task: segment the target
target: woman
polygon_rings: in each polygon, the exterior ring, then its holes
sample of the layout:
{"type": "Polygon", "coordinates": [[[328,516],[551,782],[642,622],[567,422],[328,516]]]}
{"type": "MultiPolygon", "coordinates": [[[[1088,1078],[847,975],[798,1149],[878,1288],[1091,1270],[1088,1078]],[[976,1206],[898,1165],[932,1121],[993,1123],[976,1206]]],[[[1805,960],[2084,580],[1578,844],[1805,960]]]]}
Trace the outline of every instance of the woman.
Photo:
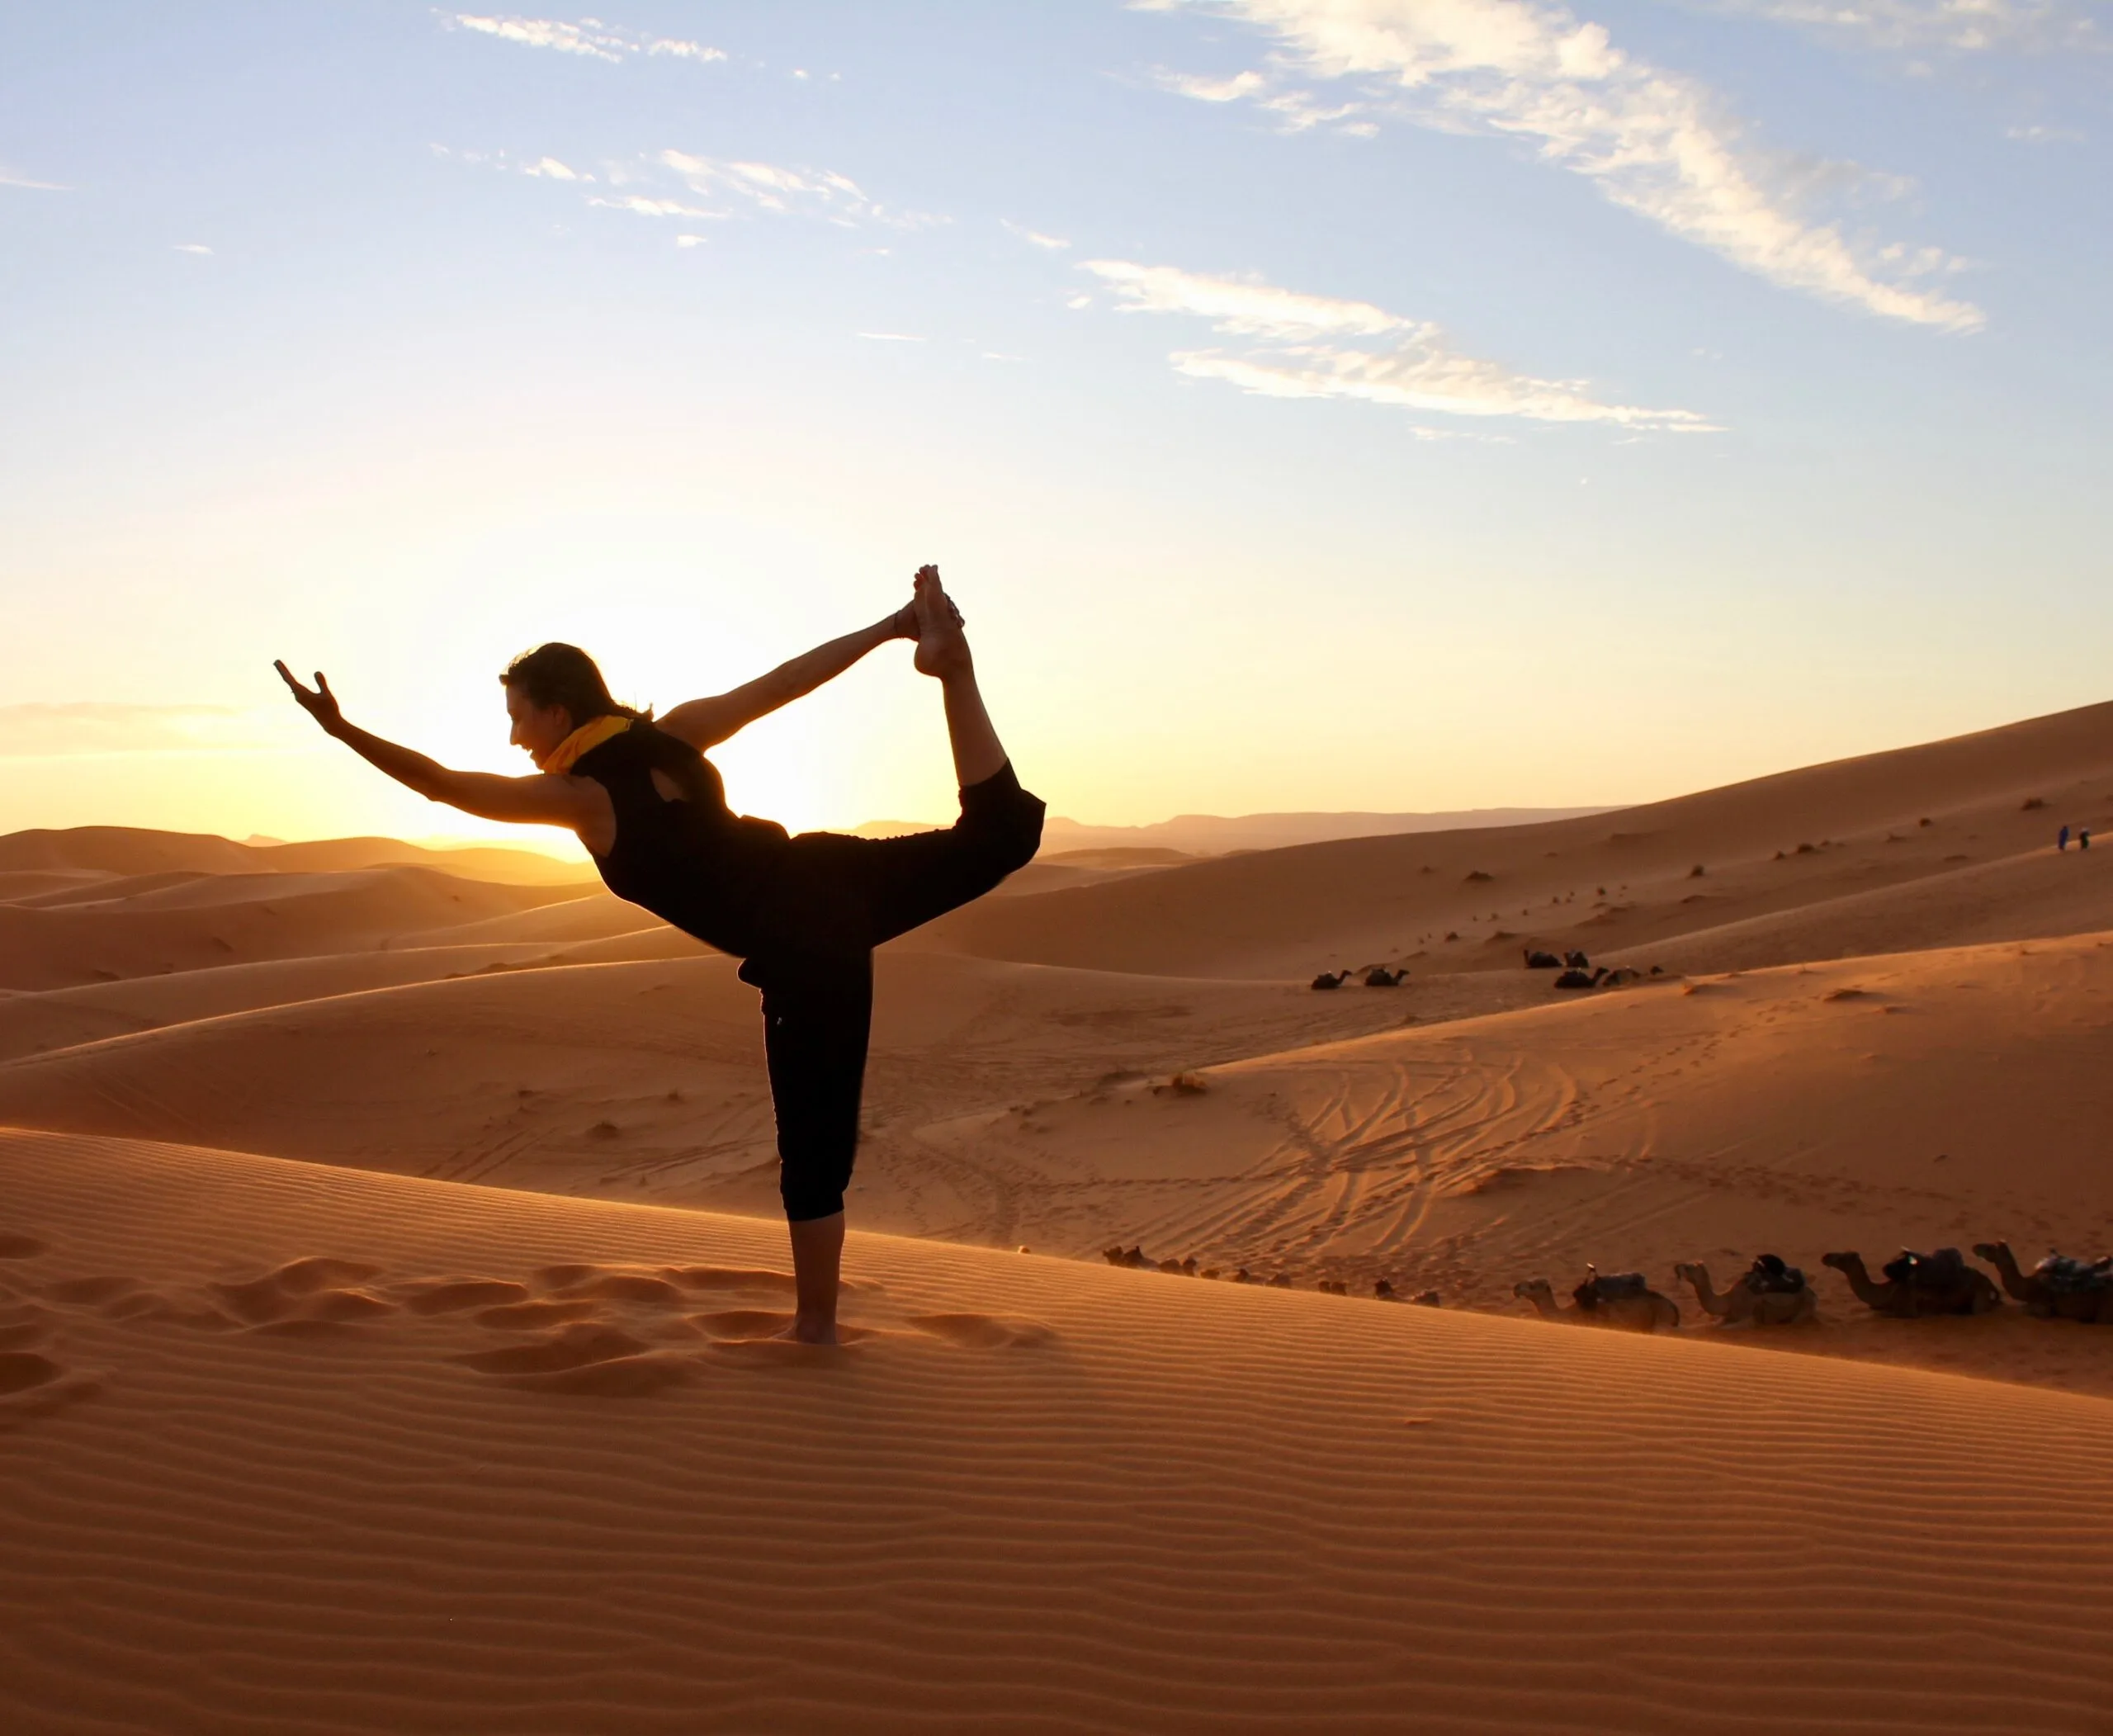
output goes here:
{"type": "Polygon", "coordinates": [[[295,698],[329,735],[421,795],[489,820],[565,825],[577,833],[611,891],[744,961],[739,976],[759,989],[797,1284],[797,1315],[787,1335],[810,1343],[834,1343],[845,1190],[852,1170],[870,1024],[872,948],[987,892],[1032,858],[1039,844],[1043,803],[1019,787],[981,698],[961,618],[929,565],[915,575],[912,603],[886,620],[826,644],[731,692],[681,704],[658,720],[615,703],[591,657],[572,646],[549,643],[515,660],[503,676],[513,744],[532,754],[539,772],[520,778],[456,771],[347,723],[321,672],[311,690],[275,664],[295,698]],[[960,792],[962,816],[950,830],[879,840],[819,832],[789,837],[780,825],[730,811],[719,775],[702,751],[844,672],[872,650],[898,636],[916,639],[915,669],[939,680],[960,792]]]}

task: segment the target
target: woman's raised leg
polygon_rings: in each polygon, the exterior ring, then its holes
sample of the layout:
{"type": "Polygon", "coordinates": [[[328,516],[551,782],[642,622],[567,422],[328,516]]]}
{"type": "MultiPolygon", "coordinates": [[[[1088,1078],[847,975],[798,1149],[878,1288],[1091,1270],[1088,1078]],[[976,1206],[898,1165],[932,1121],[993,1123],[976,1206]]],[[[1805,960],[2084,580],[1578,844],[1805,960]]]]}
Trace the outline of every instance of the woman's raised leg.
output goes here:
{"type": "Polygon", "coordinates": [[[1002,770],[1008,759],[979,692],[969,646],[957,613],[945,594],[935,565],[919,568],[913,581],[913,599],[919,628],[914,665],[920,672],[940,680],[957,783],[964,789],[982,783],[1002,770]]]}

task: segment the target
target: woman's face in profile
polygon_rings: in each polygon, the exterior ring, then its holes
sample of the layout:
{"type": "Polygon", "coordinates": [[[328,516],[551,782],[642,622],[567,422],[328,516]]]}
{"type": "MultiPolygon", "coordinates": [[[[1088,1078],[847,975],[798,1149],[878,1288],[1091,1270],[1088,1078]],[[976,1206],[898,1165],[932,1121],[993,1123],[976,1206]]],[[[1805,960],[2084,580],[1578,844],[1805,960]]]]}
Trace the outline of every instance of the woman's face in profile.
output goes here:
{"type": "Polygon", "coordinates": [[[505,688],[506,706],[511,725],[509,743],[539,759],[557,747],[574,731],[570,713],[561,706],[541,707],[535,704],[520,688],[509,686],[505,688]]]}

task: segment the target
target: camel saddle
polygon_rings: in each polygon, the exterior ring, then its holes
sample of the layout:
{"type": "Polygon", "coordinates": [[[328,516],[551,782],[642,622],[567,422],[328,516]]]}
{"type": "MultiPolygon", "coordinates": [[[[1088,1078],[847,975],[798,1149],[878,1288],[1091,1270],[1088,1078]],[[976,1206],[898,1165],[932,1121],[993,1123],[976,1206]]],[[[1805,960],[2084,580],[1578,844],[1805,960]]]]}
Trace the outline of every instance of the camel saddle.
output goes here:
{"type": "Polygon", "coordinates": [[[1650,1294],[1649,1284],[1643,1273],[1592,1275],[1572,1293],[1578,1308],[1591,1311],[1604,1302],[1642,1298],[1650,1294]]]}
{"type": "Polygon", "coordinates": [[[1756,1259],[1745,1279],[1749,1289],[1754,1293],[1798,1294],[1806,1289],[1806,1279],[1801,1269],[1787,1265],[1780,1256],[1765,1253],[1756,1259]]]}
{"type": "Polygon", "coordinates": [[[1943,1247],[1926,1253],[1907,1249],[1883,1268],[1884,1276],[1896,1284],[1936,1289],[1955,1287],[1964,1281],[1967,1269],[1962,1255],[1957,1247],[1943,1247]]]}
{"type": "Polygon", "coordinates": [[[2068,1293],[2090,1293],[2113,1288],[2113,1256],[2092,1262],[2052,1252],[2035,1267],[2034,1275],[2054,1291],[2068,1293]]]}

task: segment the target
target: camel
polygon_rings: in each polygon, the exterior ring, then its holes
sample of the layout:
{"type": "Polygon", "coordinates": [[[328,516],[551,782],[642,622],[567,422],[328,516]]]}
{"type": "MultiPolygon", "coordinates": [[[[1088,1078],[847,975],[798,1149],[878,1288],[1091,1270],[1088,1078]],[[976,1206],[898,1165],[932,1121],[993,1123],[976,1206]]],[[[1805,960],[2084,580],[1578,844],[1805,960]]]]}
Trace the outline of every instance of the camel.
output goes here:
{"type": "Polygon", "coordinates": [[[1976,1315],[2002,1308],[2002,1296],[1985,1274],[1966,1265],[1957,1248],[1944,1248],[1926,1255],[1907,1251],[1884,1267],[1884,1284],[1873,1281],[1860,1254],[1851,1251],[1823,1254],[1822,1263],[1843,1272],[1856,1297],[1874,1311],[1903,1319],[1938,1315],[1976,1315]]]}
{"type": "Polygon", "coordinates": [[[1349,1293],[1346,1284],[1339,1280],[1321,1280],[1317,1287],[1321,1293],[1347,1297],[1349,1293]]]}
{"type": "Polygon", "coordinates": [[[1562,961],[1553,953],[1544,951],[1521,948],[1525,967],[1530,970],[1550,969],[1561,969],[1562,961]]]}
{"type": "Polygon", "coordinates": [[[1591,968],[1591,962],[1587,955],[1582,951],[1568,951],[1564,953],[1562,961],[1565,967],[1571,969],[1588,970],[1591,968]]]}
{"type": "Polygon", "coordinates": [[[1643,973],[1636,969],[1627,967],[1617,967],[1606,972],[1604,980],[1604,986],[1610,987],[1618,986],[1641,980],[1643,973]]]}
{"type": "Polygon", "coordinates": [[[1388,1280],[1382,1278],[1374,1284],[1374,1297],[1379,1300],[1434,1308],[1440,1305],[1439,1292],[1428,1289],[1412,1296],[1406,1295],[1395,1289],[1388,1280]]]}
{"type": "Polygon", "coordinates": [[[1557,990],[1590,990],[1596,987],[1601,979],[1609,974],[1605,967],[1589,974],[1584,968],[1565,968],[1553,981],[1552,987],[1557,990]]]}
{"type": "Polygon", "coordinates": [[[1514,1294],[1529,1301],[1544,1319],[1642,1332],[1676,1330],[1680,1322],[1678,1308],[1671,1299],[1649,1289],[1639,1274],[1619,1275],[1603,1279],[1588,1266],[1588,1279],[1573,1292],[1573,1306],[1564,1308],[1557,1306],[1549,1281],[1542,1277],[1515,1284],[1514,1294]]]}
{"type": "Polygon", "coordinates": [[[1724,1325],[1780,1326],[1803,1323],[1816,1318],[1816,1298],[1799,1269],[1788,1266],[1777,1256],[1762,1255],[1722,1296],[1715,1293],[1706,1265],[1682,1262],[1675,1267],[1676,1277],[1693,1286],[1702,1308],[1724,1325]]]}
{"type": "Polygon", "coordinates": [[[2029,1275],[2021,1272],[2007,1242],[1975,1244],[1974,1253],[1997,1268],[2005,1292],[2024,1305],[2033,1317],[2069,1319],[2085,1323],[2113,1325],[2113,1256],[2092,1263],[2050,1252],[2029,1275]]]}
{"type": "Polygon", "coordinates": [[[1406,981],[1409,974],[1405,967],[1391,971],[1385,967],[1375,966],[1368,970],[1364,976],[1364,983],[1366,987],[1392,987],[1398,986],[1406,981]]]}
{"type": "Polygon", "coordinates": [[[1349,978],[1352,973],[1348,968],[1338,972],[1323,972],[1312,979],[1309,987],[1316,991],[1331,991],[1340,988],[1349,978]]]}

